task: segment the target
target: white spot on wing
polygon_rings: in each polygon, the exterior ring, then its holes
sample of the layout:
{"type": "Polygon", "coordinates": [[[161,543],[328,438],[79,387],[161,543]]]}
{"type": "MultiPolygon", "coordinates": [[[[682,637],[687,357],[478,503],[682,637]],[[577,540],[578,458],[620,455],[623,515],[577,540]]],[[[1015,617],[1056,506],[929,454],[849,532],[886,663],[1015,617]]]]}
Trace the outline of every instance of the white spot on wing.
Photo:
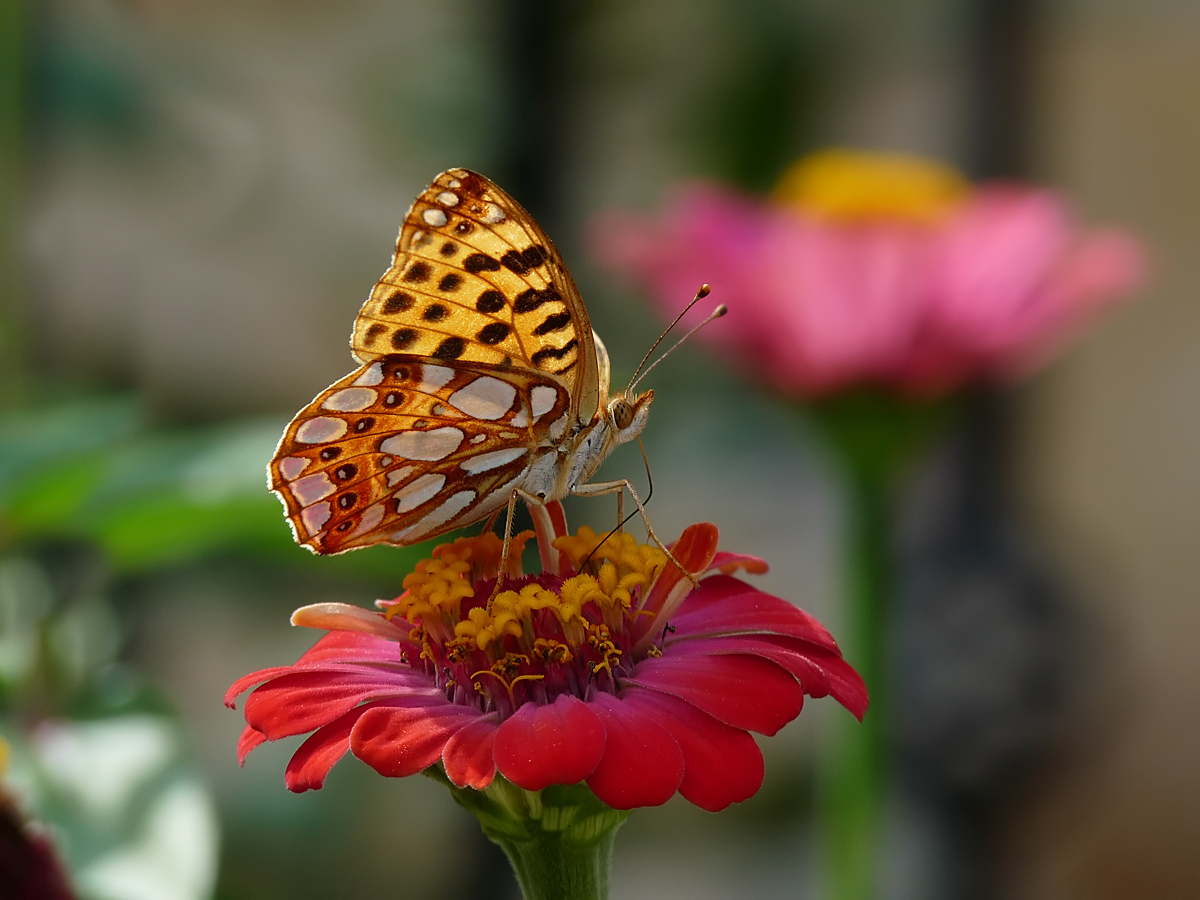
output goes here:
{"type": "Polygon", "coordinates": [[[486,434],[479,434],[471,439],[470,443],[474,445],[481,443],[486,440],[486,434]]]}
{"type": "Polygon", "coordinates": [[[383,370],[381,362],[373,362],[354,383],[355,386],[369,387],[380,384],[383,380],[383,370]]]}
{"type": "Polygon", "coordinates": [[[391,540],[412,543],[424,536],[429,535],[463,511],[474,500],[476,493],[471,490],[464,490],[454,494],[442,504],[429,513],[413,526],[390,536],[391,540]]]}
{"type": "Polygon", "coordinates": [[[484,497],[476,508],[475,513],[481,518],[494,510],[502,507],[508,503],[512,489],[521,485],[529,471],[528,465],[524,470],[509,482],[501,487],[492,491],[484,497]]]}
{"type": "Polygon", "coordinates": [[[305,508],[301,513],[301,520],[310,537],[318,533],[331,516],[330,504],[326,502],[321,502],[305,508]]]}
{"type": "Polygon", "coordinates": [[[530,424],[530,416],[527,408],[523,407],[510,421],[510,424],[515,427],[521,428],[526,427],[530,424]]]}
{"type": "Polygon", "coordinates": [[[279,462],[279,469],[284,478],[289,481],[296,479],[300,474],[309,464],[312,461],[303,457],[287,457],[279,462]]]}
{"type": "Polygon", "coordinates": [[[378,503],[366,508],[358,525],[351,534],[347,536],[347,539],[356,537],[376,527],[382,520],[386,509],[382,503],[378,503]]]}
{"type": "Polygon", "coordinates": [[[513,385],[489,376],[481,376],[457,391],[449,397],[450,403],[468,415],[478,419],[493,420],[500,418],[510,409],[516,396],[516,389],[513,385]]]}
{"type": "Polygon", "coordinates": [[[293,496],[301,506],[309,506],[334,492],[336,488],[325,472],[320,472],[303,477],[289,485],[289,489],[293,496]]]}
{"type": "Polygon", "coordinates": [[[353,387],[341,390],[329,396],[322,404],[323,408],[336,411],[361,411],[373,405],[377,398],[377,393],[372,389],[365,387],[353,387]]]}
{"type": "Polygon", "coordinates": [[[425,431],[406,431],[386,439],[380,446],[381,451],[406,459],[434,461],[444,458],[457,448],[465,436],[461,430],[451,427],[446,427],[425,431]]]}
{"type": "Polygon", "coordinates": [[[460,468],[471,474],[476,474],[502,466],[519,458],[527,453],[527,448],[521,447],[507,448],[478,455],[460,464],[460,468]]]}
{"type": "Polygon", "coordinates": [[[437,195],[438,202],[448,207],[454,207],[459,201],[459,197],[450,191],[443,191],[437,195]]]}
{"type": "Polygon", "coordinates": [[[448,183],[448,187],[457,189],[461,187],[461,182],[457,179],[451,179],[448,183]]]}
{"type": "Polygon", "coordinates": [[[561,417],[551,424],[549,431],[550,439],[557,440],[563,436],[568,424],[568,415],[564,413],[561,417]]]}
{"type": "Polygon", "coordinates": [[[389,472],[387,476],[387,486],[390,488],[401,482],[416,470],[416,467],[410,466],[405,466],[389,472]]]}
{"type": "Polygon", "coordinates": [[[318,417],[308,420],[301,424],[296,433],[295,440],[305,443],[320,443],[334,440],[344,435],[347,429],[347,423],[342,419],[330,417],[318,417]]]}
{"type": "Polygon", "coordinates": [[[402,513],[415,509],[435,496],[445,483],[445,475],[437,474],[427,474],[421,476],[399,491],[394,496],[397,501],[397,512],[402,513]]]}
{"type": "Polygon", "coordinates": [[[532,388],[531,395],[532,414],[534,422],[553,408],[557,397],[557,392],[554,388],[544,385],[538,385],[532,388]]]}
{"type": "Polygon", "coordinates": [[[415,389],[427,393],[432,393],[450,381],[453,377],[454,373],[452,369],[445,367],[425,363],[422,367],[422,383],[415,389]]]}
{"type": "Polygon", "coordinates": [[[494,203],[488,203],[483,220],[486,224],[494,225],[505,221],[505,215],[501,208],[494,203]]]}
{"type": "Polygon", "coordinates": [[[422,215],[425,222],[430,225],[436,227],[444,226],[448,220],[448,216],[443,210],[436,208],[427,208],[422,215]]]}

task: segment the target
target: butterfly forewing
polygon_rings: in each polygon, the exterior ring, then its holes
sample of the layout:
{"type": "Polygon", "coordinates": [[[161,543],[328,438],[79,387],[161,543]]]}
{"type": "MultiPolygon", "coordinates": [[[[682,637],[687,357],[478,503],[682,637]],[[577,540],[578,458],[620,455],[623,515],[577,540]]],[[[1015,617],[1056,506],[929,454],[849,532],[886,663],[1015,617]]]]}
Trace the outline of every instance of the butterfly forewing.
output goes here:
{"type": "Polygon", "coordinates": [[[423,356],[446,365],[485,363],[548,374],[559,380],[569,393],[571,419],[589,421],[599,404],[596,354],[590,322],[576,287],[552,242],[519,204],[484,176],[460,168],[443,173],[417,198],[402,225],[392,265],[375,288],[356,320],[351,348],[363,363],[384,354],[399,352],[423,356]]]}
{"type": "Polygon", "coordinates": [[[368,362],[321,393],[289,423],[270,466],[270,485],[283,501],[297,541],[317,553],[328,554],[380,543],[408,545],[480,519],[503,506],[538,454],[549,452],[570,425],[570,394],[558,379],[541,372],[458,359],[451,362],[407,354],[389,354],[368,362]]]}

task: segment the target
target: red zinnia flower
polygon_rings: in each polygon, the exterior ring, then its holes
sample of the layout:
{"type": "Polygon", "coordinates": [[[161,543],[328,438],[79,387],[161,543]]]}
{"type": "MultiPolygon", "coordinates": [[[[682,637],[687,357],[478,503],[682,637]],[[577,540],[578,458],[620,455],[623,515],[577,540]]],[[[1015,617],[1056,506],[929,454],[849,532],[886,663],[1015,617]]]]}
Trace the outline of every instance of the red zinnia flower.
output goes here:
{"type": "Polygon", "coordinates": [[[698,587],[657,548],[638,544],[626,533],[603,539],[586,527],[568,537],[560,505],[534,510],[543,574],[525,575],[520,572],[521,547],[533,533],[518,534],[501,590],[489,604],[498,572],[500,541],[493,533],[441,545],[404,580],[405,593],[374,612],[343,604],[319,604],[296,610],[292,623],[330,630],[295,665],[255,671],[230,687],[226,703],[258,683],[245,704],[246,728],[238,747],[241,760],[259,743],[312,731],[288,764],[285,783],[293,792],[321,787],[330,768],[349,750],[384,776],[406,776],[440,763],[454,785],[484,790],[498,774],[529,791],[584,781],[597,797],[615,809],[662,804],[677,792],[704,809],[716,811],[752,796],[762,783],[763,759],[749,731],[772,735],[799,714],[804,696],[832,695],[860,719],[867,706],[866,688],[826,630],[812,617],[782,599],[760,592],[729,574],[739,568],[761,573],[766,565],[756,558],[717,552],[717,528],[709,523],[689,527],[671,552],[693,576],[704,576],[698,587]]]}

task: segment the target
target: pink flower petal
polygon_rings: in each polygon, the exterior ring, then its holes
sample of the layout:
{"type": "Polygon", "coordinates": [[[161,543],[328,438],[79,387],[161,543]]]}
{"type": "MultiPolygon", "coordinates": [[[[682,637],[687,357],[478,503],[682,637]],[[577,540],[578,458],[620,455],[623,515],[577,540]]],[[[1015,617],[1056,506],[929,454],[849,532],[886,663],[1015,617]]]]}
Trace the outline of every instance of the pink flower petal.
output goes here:
{"type": "Polygon", "coordinates": [[[694,654],[706,656],[728,654],[747,653],[768,659],[783,667],[798,679],[805,694],[817,698],[832,695],[861,721],[868,704],[867,688],[859,675],[839,654],[808,643],[799,643],[789,638],[773,635],[745,635],[680,641],[667,641],[671,656],[694,654]]]}
{"type": "Polygon", "coordinates": [[[355,724],[350,735],[350,747],[355,756],[384,776],[403,777],[417,773],[440,760],[450,736],[482,715],[476,709],[444,702],[435,706],[405,706],[384,700],[379,706],[367,710],[355,724]]]}
{"type": "Polygon", "coordinates": [[[678,790],[688,801],[708,811],[717,812],[736,802],[741,802],[755,794],[761,786],[764,774],[764,761],[760,750],[748,732],[722,723],[693,706],[668,694],[632,688],[621,693],[621,699],[626,705],[647,713],[673,736],[684,756],[684,774],[678,790]]]}
{"type": "Polygon", "coordinates": [[[455,732],[446,743],[442,755],[447,775],[456,786],[483,790],[493,781],[496,770],[494,759],[494,746],[498,727],[496,714],[491,714],[472,721],[455,732]]]}
{"type": "Polygon", "coordinates": [[[690,594],[670,622],[676,629],[674,638],[760,633],[774,633],[808,641],[838,653],[837,644],[827,630],[812,616],[784,600],[757,590],[736,579],[726,576],[713,576],[704,580],[699,588],[690,594]]]}
{"type": "Polygon", "coordinates": [[[495,762],[500,772],[513,783],[528,790],[540,790],[552,784],[573,784],[583,780],[594,771],[604,755],[605,739],[604,726],[584,702],[573,696],[563,694],[551,704],[526,703],[500,725],[494,749],[495,762]]]}
{"type": "Polygon", "coordinates": [[[803,705],[803,692],[796,679],[777,664],[756,656],[729,655],[725,656],[693,656],[650,658],[639,662],[623,683],[660,691],[678,697],[731,726],[772,735],[798,715],[803,705]]]}
{"type": "Polygon", "coordinates": [[[355,672],[299,671],[277,677],[259,687],[247,698],[244,713],[247,722],[273,740],[311,730],[332,721],[364,701],[393,697],[407,697],[409,702],[416,705],[444,702],[441,693],[419,675],[372,669],[363,669],[355,672]]]}
{"type": "Polygon", "coordinates": [[[670,733],[647,712],[627,704],[610,694],[599,692],[588,704],[603,724],[605,734],[604,755],[596,769],[586,779],[588,785],[598,798],[615,809],[631,809],[636,807],[661,805],[671,798],[678,789],[684,774],[684,758],[679,746],[670,733]]]}
{"type": "Polygon", "coordinates": [[[291,622],[293,626],[367,634],[394,641],[405,640],[409,630],[385,618],[382,614],[346,603],[329,602],[313,604],[299,608],[292,613],[291,622]]]}

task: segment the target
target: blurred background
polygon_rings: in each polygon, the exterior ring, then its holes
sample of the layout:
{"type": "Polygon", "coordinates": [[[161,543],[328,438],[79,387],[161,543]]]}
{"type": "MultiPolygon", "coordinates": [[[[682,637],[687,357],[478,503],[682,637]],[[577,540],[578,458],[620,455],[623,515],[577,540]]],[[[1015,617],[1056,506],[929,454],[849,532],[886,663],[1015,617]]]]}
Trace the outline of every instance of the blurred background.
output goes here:
{"type": "MultiPolygon", "coordinates": [[[[286,421],[313,395],[353,367],[346,345],[355,313],[389,261],[397,227],[414,195],[441,169],[463,165],[489,174],[535,214],[569,262],[622,381],[662,327],[644,301],[590,264],[582,238],[590,215],[611,207],[651,209],[678,178],[705,177],[761,192],[801,153],[832,144],[930,154],[978,178],[1021,177],[1063,188],[1086,221],[1124,223],[1149,245],[1155,277],[1136,302],[1114,310],[1067,353],[1022,386],[998,393],[926,455],[906,481],[894,543],[903,574],[895,635],[898,771],[886,865],[889,898],[1200,898],[1200,653],[1200,403],[1200,5],[1179,0],[424,0],[323,2],[118,0],[6,0],[0,10],[0,692],[11,758],[6,784],[24,809],[46,822],[84,897],[118,900],[516,897],[506,862],[434,782],[382,779],[351,758],[336,767],[323,791],[293,796],[282,785],[289,746],[264,746],[239,770],[233,753],[242,718],[220,704],[225,687],[249,670],[292,662],[316,637],[287,626],[289,611],[308,602],[392,597],[421,549],[375,549],[320,561],[294,545],[262,472],[286,421]],[[948,538],[985,518],[992,541],[966,565],[947,563],[948,538]]],[[[693,347],[655,371],[656,410],[645,437],[657,488],[651,515],[663,535],[718,516],[723,545],[769,559],[763,588],[798,602],[838,633],[840,495],[794,408],[724,372],[693,347]]],[[[769,742],[765,788],[742,806],[713,817],[679,801],[634,815],[617,838],[613,898],[820,897],[810,816],[812,763],[840,708],[822,700],[769,742]]],[[[616,454],[604,471],[644,480],[636,451],[616,454]]],[[[573,502],[572,523],[604,523],[608,504],[573,502]]]]}

